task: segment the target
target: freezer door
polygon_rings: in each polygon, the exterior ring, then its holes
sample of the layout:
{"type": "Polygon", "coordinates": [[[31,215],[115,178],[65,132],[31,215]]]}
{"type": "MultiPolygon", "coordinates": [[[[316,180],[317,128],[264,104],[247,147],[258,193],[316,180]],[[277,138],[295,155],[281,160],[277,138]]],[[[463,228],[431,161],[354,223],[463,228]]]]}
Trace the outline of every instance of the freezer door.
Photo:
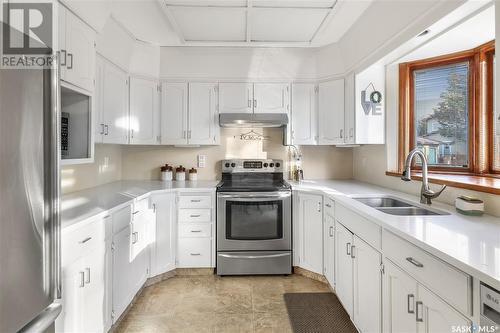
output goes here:
{"type": "Polygon", "coordinates": [[[44,329],[53,316],[52,322],[60,311],[60,305],[53,302],[59,293],[58,273],[59,261],[58,185],[57,136],[57,96],[55,76],[50,70],[20,69],[0,69],[0,316],[0,332],[16,332],[24,327],[37,330],[44,329]]]}

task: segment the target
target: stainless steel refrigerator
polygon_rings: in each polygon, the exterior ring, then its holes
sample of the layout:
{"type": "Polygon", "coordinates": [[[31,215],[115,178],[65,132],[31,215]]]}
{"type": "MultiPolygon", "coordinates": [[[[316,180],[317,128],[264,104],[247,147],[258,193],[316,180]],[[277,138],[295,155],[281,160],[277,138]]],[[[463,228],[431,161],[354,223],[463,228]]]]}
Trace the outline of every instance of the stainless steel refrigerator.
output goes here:
{"type": "Polygon", "coordinates": [[[0,69],[0,332],[50,332],[54,330],[54,321],[61,311],[60,296],[60,261],[59,174],[59,151],[60,95],[58,69],[0,69]]]}

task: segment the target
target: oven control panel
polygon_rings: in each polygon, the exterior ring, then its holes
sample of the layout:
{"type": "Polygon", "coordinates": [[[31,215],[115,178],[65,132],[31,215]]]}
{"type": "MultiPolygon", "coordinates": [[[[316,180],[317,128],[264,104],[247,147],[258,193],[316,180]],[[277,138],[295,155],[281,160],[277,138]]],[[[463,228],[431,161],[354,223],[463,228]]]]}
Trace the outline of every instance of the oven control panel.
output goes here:
{"type": "Polygon", "coordinates": [[[284,168],[282,160],[268,159],[235,159],[231,160],[222,160],[222,172],[226,173],[247,172],[259,172],[263,173],[278,172],[283,172],[284,168]]]}

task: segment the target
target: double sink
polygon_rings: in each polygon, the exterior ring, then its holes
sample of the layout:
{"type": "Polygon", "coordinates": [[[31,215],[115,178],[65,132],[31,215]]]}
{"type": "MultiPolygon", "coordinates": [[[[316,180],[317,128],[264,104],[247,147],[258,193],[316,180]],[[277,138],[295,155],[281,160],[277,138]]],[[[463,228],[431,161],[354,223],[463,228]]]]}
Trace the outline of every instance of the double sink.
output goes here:
{"type": "Polygon", "coordinates": [[[378,197],[354,197],[352,198],[366,205],[376,209],[387,214],[393,215],[404,216],[426,216],[445,215],[449,215],[449,213],[442,211],[428,208],[416,205],[410,202],[405,201],[389,196],[382,196],[378,197]]]}

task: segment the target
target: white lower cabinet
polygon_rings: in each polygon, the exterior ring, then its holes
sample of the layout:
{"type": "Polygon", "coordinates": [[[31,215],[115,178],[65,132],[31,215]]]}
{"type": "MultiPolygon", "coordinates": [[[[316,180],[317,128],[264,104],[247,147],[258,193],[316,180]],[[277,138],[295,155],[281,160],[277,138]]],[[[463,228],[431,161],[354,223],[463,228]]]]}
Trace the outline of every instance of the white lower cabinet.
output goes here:
{"type": "Polygon", "coordinates": [[[335,283],[335,221],[334,217],[326,213],[326,210],[324,210],[325,214],[324,215],[324,251],[323,255],[324,261],[324,274],[331,287],[333,287],[335,283]]]}
{"type": "Polygon", "coordinates": [[[176,224],[175,203],[175,193],[165,193],[163,194],[156,194],[151,196],[151,203],[154,208],[155,220],[151,227],[151,239],[152,241],[150,245],[151,251],[151,271],[150,276],[155,276],[169,271],[175,269],[175,258],[176,232],[175,228],[176,224]]]}
{"type": "Polygon", "coordinates": [[[386,259],[385,263],[384,294],[383,300],[384,306],[384,332],[398,333],[401,332],[418,332],[422,333],[443,332],[450,332],[453,327],[470,327],[473,323],[436,295],[423,286],[405,272],[390,261],[386,259]]]}
{"type": "Polygon", "coordinates": [[[295,255],[297,258],[296,264],[300,267],[319,274],[323,273],[323,218],[322,211],[323,199],[322,195],[312,194],[304,192],[295,192],[298,198],[296,202],[298,205],[295,217],[297,219],[296,228],[298,237],[296,238],[295,255]]]}
{"type": "Polygon", "coordinates": [[[133,297],[133,292],[130,286],[130,279],[128,275],[130,272],[130,241],[131,231],[130,226],[127,227],[115,234],[113,238],[112,281],[112,311],[111,315],[113,319],[113,324],[119,318],[130,302],[133,297]]]}
{"type": "Polygon", "coordinates": [[[381,323],[382,319],[381,302],[382,293],[381,270],[381,254],[361,239],[352,233],[341,224],[337,222],[336,227],[336,237],[335,241],[337,258],[336,263],[336,294],[358,329],[362,332],[380,332],[382,327],[381,323]]]}

